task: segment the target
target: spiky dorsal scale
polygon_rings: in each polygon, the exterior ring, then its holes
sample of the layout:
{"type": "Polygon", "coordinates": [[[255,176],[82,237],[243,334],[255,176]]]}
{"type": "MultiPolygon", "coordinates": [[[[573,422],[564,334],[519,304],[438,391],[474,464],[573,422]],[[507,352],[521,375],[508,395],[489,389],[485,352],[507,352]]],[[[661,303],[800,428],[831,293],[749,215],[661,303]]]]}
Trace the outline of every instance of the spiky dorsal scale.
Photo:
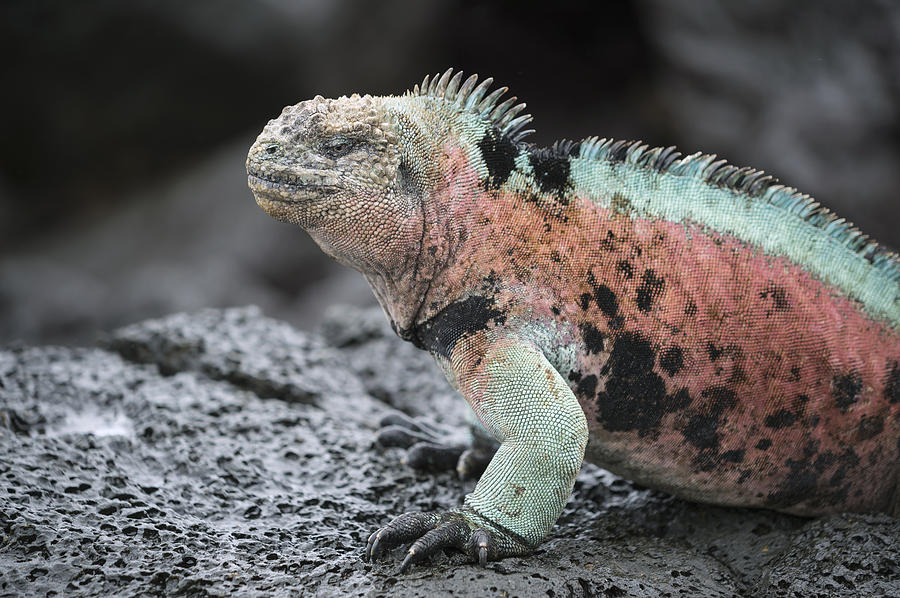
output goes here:
{"type": "MultiPolygon", "coordinates": [[[[751,168],[734,166],[712,154],[696,153],[684,156],[674,147],[651,147],[641,142],[589,137],[577,143],[562,141],[547,150],[561,157],[569,157],[577,145],[578,154],[572,156],[572,178],[576,191],[604,204],[616,193],[624,193],[641,215],[675,221],[694,222],[721,233],[730,234],[773,255],[785,255],[822,280],[843,290],[846,294],[862,302],[869,313],[900,330],[900,256],[884,248],[849,223],[796,189],[779,184],[776,178],[751,168]]],[[[518,147],[522,155],[539,150],[527,146],[522,139],[534,130],[524,128],[533,120],[531,114],[520,114],[526,107],[514,97],[498,102],[508,89],[503,86],[488,94],[492,77],[479,82],[476,74],[463,81],[461,72],[448,71],[428,76],[407,95],[443,99],[451,109],[480,118],[500,136],[518,147]]],[[[515,161],[519,166],[528,162],[524,159],[515,161]]]]}
{"type": "Polygon", "coordinates": [[[513,143],[518,144],[532,131],[523,128],[534,119],[530,114],[520,114],[527,106],[523,103],[516,103],[517,98],[513,96],[498,104],[498,100],[508,91],[506,87],[499,88],[483,98],[493,81],[492,77],[486,79],[477,86],[478,75],[471,75],[463,84],[461,71],[454,75],[451,67],[443,73],[432,76],[426,75],[421,84],[415,86],[409,95],[433,97],[445,100],[458,111],[470,113],[485,119],[489,125],[495,127],[499,133],[509,139],[513,143]]]}

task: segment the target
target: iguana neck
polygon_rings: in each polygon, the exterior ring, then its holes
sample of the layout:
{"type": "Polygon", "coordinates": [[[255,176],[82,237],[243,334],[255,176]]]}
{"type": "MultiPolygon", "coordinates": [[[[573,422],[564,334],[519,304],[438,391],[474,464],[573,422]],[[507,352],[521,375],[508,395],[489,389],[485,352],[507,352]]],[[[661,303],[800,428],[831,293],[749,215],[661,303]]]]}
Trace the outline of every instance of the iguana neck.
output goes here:
{"type": "Polygon", "coordinates": [[[427,319],[446,304],[448,300],[446,287],[443,283],[444,275],[460,250],[466,237],[466,223],[464,219],[455,217],[459,205],[464,202],[467,191],[456,189],[442,181],[419,205],[418,213],[410,217],[407,226],[414,231],[418,239],[412,250],[406,250],[390,269],[360,269],[369,284],[396,333],[405,340],[417,343],[416,330],[427,319]]]}

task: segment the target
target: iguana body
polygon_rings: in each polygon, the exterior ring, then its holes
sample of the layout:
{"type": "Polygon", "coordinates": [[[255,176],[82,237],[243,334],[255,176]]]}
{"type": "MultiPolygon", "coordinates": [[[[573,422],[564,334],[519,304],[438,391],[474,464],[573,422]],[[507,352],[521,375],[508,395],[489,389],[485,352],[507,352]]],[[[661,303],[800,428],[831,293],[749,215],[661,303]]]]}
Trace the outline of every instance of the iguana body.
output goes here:
{"type": "Polygon", "coordinates": [[[288,108],[266,127],[248,154],[249,182],[259,204],[274,217],[300,224],[328,253],[365,274],[398,335],[431,352],[501,447],[463,507],[441,514],[405,514],[373,535],[367,552],[374,557],[385,547],[414,539],[405,566],[448,544],[458,546],[481,560],[525,552],[540,542],[563,510],[583,458],[643,484],[707,503],[765,507],[807,516],[843,510],[900,512],[900,260],[811,200],[757,172],[728,166],[710,156],[593,138],[540,150],[521,141],[530,118],[510,101],[497,103],[505,88],[488,95],[490,82],[444,73],[402,96],[314,99],[288,108]]]}

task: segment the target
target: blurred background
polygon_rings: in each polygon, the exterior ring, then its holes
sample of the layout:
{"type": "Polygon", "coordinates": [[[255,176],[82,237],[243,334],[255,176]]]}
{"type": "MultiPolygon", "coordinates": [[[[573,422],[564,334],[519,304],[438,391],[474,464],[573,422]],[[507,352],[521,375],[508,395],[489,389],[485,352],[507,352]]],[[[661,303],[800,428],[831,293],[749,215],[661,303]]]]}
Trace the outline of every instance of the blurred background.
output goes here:
{"type": "Polygon", "coordinates": [[[244,158],[259,129],[285,105],[318,95],[401,93],[427,74],[454,67],[492,77],[525,101],[535,118],[535,143],[592,135],[642,139],[654,145],[677,145],[685,154],[700,150],[766,171],[812,195],[888,246],[900,247],[900,3],[890,0],[759,0],[727,3],[704,0],[632,0],[616,2],[521,2],[297,0],[43,0],[6,0],[0,8],[0,107],[0,341],[90,343],[99,330],[178,310],[257,303],[269,314],[305,327],[314,326],[328,305],[375,303],[360,276],[329,261],[298,228],[273,221],[257,208],[246,186],[244,158]]]}

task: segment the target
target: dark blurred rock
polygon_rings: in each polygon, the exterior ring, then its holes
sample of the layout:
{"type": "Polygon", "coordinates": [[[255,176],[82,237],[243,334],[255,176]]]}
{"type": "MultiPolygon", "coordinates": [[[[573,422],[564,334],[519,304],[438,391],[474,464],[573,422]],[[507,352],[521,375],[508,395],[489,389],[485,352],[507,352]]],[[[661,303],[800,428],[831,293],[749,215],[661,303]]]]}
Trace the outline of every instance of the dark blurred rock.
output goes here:
{"type": "Polygon", "coordinates": [[[30,2],[15,0],[4,3],[0,23],[0,49],[7,58],[2,67],[7,86],[0,96],[0,135],[0,175],[18,195],[15,218],[0,222],[0,250],[27,239],[35,227],[43,231],[90,214],[100,218],[111,200],[162,173],[179,171],[238,132],[264,125],[274,107],[305,92],[300,64],[294,57],[298,46],[281,24],[278,12],[262,2],[119,2],[103,0],[82,4],[59,1],[30,2]]]}
{"type": "Polygon", "coordinates": [[[482,570],[452,551],[404,575],[397,575],[399,548],[383,562],[365,564],[359,558],[368,533],[403,510],[452,508],[472,486],[449,475],[426,476],[403,469],[399,450],[375,451],[371,443],[377,420],[389,411],[385,401],[450,421],[447,387],[428,356],[393,337],[375,311],[334,310],[322,328],[326,336],[302,333],[249,308],[178,315],[134,325],[111,334],[104,349],[20,347],[0,351],[0,595],[281,595],[366,596],[476,595],[561,596],[699,596],[890,595],[900,593],[900,521],[886,516],[836,516],[812,521],[768,512],[701,506],[638,487],[587,464],[558,525],[534,556],[501,560],[482,570]],[[381,377],[379,399],[366,391],[381,377]],[[421,384],[413,409],[414,391],[406,380],[421,384]],[[302,389],[300,399],[284,388],[302,389]]]}
{"type": "Polygon", "coordinates": [[[896,200],[900,186],[900,50],[900,4],[886,0],[864,0],[850,3],[839,0],[764,1],[724,3],[713,0],[644,0],[640,3],[649,40],[659,49],[655,95],[672,136],[685,152],[714,152],[734,163],[763,169],[804,192],[859,225],[862,230],[895,249],[900,248],[900,204],[896,200]]]}

